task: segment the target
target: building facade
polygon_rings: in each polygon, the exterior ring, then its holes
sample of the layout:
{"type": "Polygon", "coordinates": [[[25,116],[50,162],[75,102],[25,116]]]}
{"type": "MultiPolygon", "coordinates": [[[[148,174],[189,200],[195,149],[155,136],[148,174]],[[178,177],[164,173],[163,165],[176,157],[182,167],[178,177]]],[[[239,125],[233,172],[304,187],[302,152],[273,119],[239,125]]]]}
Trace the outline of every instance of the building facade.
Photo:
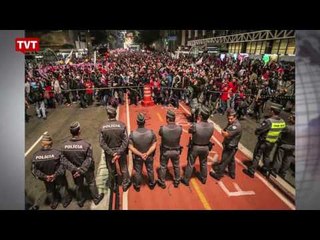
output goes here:
{"type": "Polygon", "coordinates": [[[287,55],[292,56],[296,54],[295,34],[294,30],[220,30],[179,30],[180,36],[181,34],[179,45],[184,46],[215,46],[227,49],[229,53],[235,53],[264,54],[270,54],[287,55]]]}

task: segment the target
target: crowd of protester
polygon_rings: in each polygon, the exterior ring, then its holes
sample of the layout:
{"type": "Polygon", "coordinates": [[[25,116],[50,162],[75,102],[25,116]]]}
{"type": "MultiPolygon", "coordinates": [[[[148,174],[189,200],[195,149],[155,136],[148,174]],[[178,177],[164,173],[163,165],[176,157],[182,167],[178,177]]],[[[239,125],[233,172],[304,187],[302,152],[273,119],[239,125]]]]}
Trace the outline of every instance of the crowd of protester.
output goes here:
{"type": "MultiPolygon", "coordinates": [[[[156,104],[179,106],[179,101],[183,101],[194,109],[201,105],[205,105],[211,109],[213,114],[217,113],[224,114],[228,108],[234,108],[240,118],[250,115],[258,121],[262,116],[265,103],[269,100],[282,105],[284,110],[289,111],[294,107],[295,71],[294,65],[273,61],[266,63],[262,60],[239,57],[228,55],[224,57],[205,54],[196,58],[190,55],[181,55],[178,59],[165,52],[114,50],[98,56],[95,63],[93,59],[77,58],[67,63],[49,63],[45,64],[28,62],[26,66],[25,92],[27,109],[30,104],[35,104],[38,118],[46,118],[46,109],[63,105],[67,107],[78,103],[80,108],[86,108],[96,102],[102,105],[116,104],[123,104],[125,93],[129,94],[130,104],[138,104],[143,97],[143,86],[149,83],[152,90],[152,95],[156,104]]],[[[26,121],[30,116],[26,114],[26,121]]]]}

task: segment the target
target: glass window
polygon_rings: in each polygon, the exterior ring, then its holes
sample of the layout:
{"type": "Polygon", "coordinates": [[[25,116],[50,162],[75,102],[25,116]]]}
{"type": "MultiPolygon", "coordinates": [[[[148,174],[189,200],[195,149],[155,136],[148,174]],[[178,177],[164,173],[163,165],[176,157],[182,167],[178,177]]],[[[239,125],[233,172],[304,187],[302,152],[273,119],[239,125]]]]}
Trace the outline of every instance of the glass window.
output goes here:
{"type": "Polygon", "coordinates": [[[239,50],[238,43],[237,44],[236,42],[235,47],[234,53],[238,53],[238,48],[239,50]]]}
{"type": "Polygon", "coordinates": [[[251,42],[248,42],[246,48],[246,53],[250,53],[251,46],[251,42]]]}
{"type": "Polygon", "coordinates": [[[262,45],[262,42],[257,42],[255,54],[260,54],[261,49],[262,45]]]}
{"type": "Polygon", "coordinates": [[[251,49],[250,53],[255,54],[255,51],[257,42],[252,42],[251,47],[251,49]]]}
{"type": "Polygon", "coordinates": [[[229,44],[229,52],[232,53],[232,44],[229,44]]]}
{"type": "Polygon", "coordinates": [[[267,43],[268,42],[264,41],[263,40],[261,50],[261,54],[264,54],[266,50],[267,44],[267,43]]]}
{"type": "Polygon", "coordinates": [[[295,39],[293,38],[291,39],[289,39],[287,50],[286,54],[295,54],[295,50],[296,48],[295,43],[295,39]]]}
{"type": "Polygon", "coordinates": [[[275,40],[273,43],[271,54],[278,54],[280,40],[275,40]]]}
{"type": "Polygon", "coordinates": [[[279,50],[279,54],[285,54],[286,53],[286,49],[288,44],[288,39],[283,39],[282,41],[281,39],[279,50]]]}
{"type": "Polygon", "coordinates": [[[235,44],[232,44],[231,53],[234,53],[235,49],[235,44]]]}

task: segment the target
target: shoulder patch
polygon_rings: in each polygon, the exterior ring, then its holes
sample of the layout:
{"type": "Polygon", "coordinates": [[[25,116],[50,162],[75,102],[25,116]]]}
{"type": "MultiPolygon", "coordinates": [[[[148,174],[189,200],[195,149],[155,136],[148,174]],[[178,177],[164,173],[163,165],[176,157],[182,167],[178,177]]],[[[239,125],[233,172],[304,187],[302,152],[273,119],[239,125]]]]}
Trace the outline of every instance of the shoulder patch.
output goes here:
{"type": "Polygon", "coordinates": [[[234,124],[232,127],[233,130],[237,129],[237,128],[234,124]]]}

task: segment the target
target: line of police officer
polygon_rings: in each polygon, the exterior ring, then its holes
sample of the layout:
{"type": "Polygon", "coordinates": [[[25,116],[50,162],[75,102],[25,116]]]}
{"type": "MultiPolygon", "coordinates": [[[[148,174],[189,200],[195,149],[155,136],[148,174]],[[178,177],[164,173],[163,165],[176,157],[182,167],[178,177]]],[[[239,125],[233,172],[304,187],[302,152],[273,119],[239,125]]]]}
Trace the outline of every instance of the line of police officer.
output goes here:
{"type": "MultiPolygon", "coordinates": [[[[133,152],[133,167],[134,171],[133,184],[135,190],[140,191],[143,164],[147,165],[146,166],[148,177],[148,184],[151,190],[155,187],[156,182],[154,178],[154,168],[153,166],[157,140],[155,133],[152,130],[145,128],[145,118],[143,114],[139,113],[137,117],[138,128],[130,133],[128,138],[126,128],[124,123],[115,119],[116,113],[116,109],[107,106],[108,122],[101,127],[100,144],[105,151],[108,168],[110,172],[109,182],[111,182],[115,172],[115,162],[120,159],[119,163],[123,178],[122,185],[124,192],[130,187],[131,183],[125,156],[126,154],[125,150],[127,146],[133,152]]],[[[197,156],[200,160],[200,173],[196,174],[200,181],[205,184],[207,177],[207,158],[211,150],[213,145],[210,140],[213,134],[214,128],[213,123],[207,122],[211,111],[203,105],[200,112],[201,120],[197,123],[193,123],[189,130],[192,135],[188,147],[188,163],[183,177],[181,177],[180,168],[180,157],[183,148],[180,144],[182,132],[182,126],[175,123],[175,113],[170,110],[167,111],[166,118],[167,125],[161,126],[159,132],[161,138],[160,153],[160,165],[157,183],[162,189],[166,188],[165,180],[168,162],[171,160],[174,170],[173,186],[177,188],[180,182],[188,186],[194,167],[197,156]]],[[[231,140],[225,140],[225,146],[231,145],[236,149],[241,136],[241,127],[239,121],[237,121],[224,131],[227,135],[224,137],[231,140]],[[234,131],[235,125],[239,127],[234,131]],[[237,134],[231,134],[232,131],[237,134]]],[[[230,152],[226,151],[224,155],[228,162],[234,157],[235,151],[230,152]]],[[[236,113],[234,110],[227,113],[235,118],[236,113]]],[[[233,158],[233,169],[235,164],[233,158]]]]}
{"type": "Polygon", "coordinates": [[[93,153],[91,144],[84,140],[80,136],[80,122],[73,122],[70,127],[70,131],[72,138],[63,144],[61,151],[52,148],[53,142],[51,136],[47,134],[42,137],[42,148],[33,155],[32,164],[32,172],[35,177],[43,181],[46,187],[47,197],[50,202],[50,206],[52,209],[56,209],[59,203],[59,194],[64,208],[66,208],[71,203],[72,199],[65,174],[68,169],[72,174],[73,179],[76,186],[76,195],[78,206],[83,207],[86,200],[84,192],[84,179],[87,182],[93,201],[97,206],[104,196],[104,193],[99,194],[96,184],[94,174],[95,166],[93,158],[93,153]]]}
{"type": "MultiPolygon", "coordinates": [[[[94,162],[92,156],[92,146],[80,137],[80,126],[79,122],[73,122],[70,127],[72,138],[63,145],[62,151],[52,149],[52,138],[46,134],[42,139],[42,149],[33,155],[32,173],[38,178],[44,181],[48,197],[51,201],[51,208],[55,209],[58,204],[58,191],[60,191],[63,206],[67,207],[71,201],[65,174],[65,170],[71,171],[76,187],[76,193],[79,207],[83,207],[85,200],[83,193],[83,184],[84,178],[89,186],[94,203],[98,204],[103,198],[103,194],[98,194],[94,176],[94,162]]],[[[148,176],[148,185],[151,190],[156,186],[153,164],[157,141],[156,135],[152,130],[145,128],[145,116],[140,112],[137,117],[138,128],[130,133],[129,137],[124,123],[116,119],[116,109],[111,106],[107,106],[108,121],[100,128],[100,145],[105,153],[106,164],[109,172],[107,185],[111,190],[117,174],[117,161],[121,171],[123,192],[127,191],[132,183],[130,179],[126,157],[128,149],[132,150],[134,174],[133,179],[134,190],[139,191],[142,180],[142,168],[145,163],[148,176]]],[[[193,123],[188,132],[192,135],[188,147],[187,165],[183,178],[180,173],[180,156],[183,148],[180,144],[182,132],[182,127],[175,123],[175,112],[168,110],[166,116],[167,125],[161,126],[159,132],[161,138],[160,155],[160,166],[157,183],[162,189],[166,188],[165,179],[169,159],[171,160],[174,170],[174,187],[178,187],[180,182],[187,186],[194,170],[195,162],[198,157],[200,161],[200,173],[195,174],[204,185],[207,179],[207,158],[213,145],[210,140],[214,131],[213,123],[207,122],[211,111],[203,105],[200,112],[201,118],[199,122],[193,123]]],[[[254,152],[252,165],[243,171],[252,178],[262,154],[263,156],[263,173],[268,174],[276,174],[279,170],[279,163],[270,167],[269,155],[272,148],[279,138],[280,134],[287,124],[278,116],[280,112],[279,106],[273,105],[271,108],[273,115],[267,119],[257,128],[256,133],[260,137],[254,152]]],[[[241,124],[236,117],[236,112],[231,108],[227,111],[228,125],[220,132],[224,138],[222,158],[220,162],[214,164],[209,175],[218,180],[222,178],[227,167],[230,178],[235,179],[235,157],[242,132],[241,124]]],[[[285,141],[286,146],[282,146],[283,151],[288,155],[288,146],[291,142],[285,141]]],[[[288,167],[287,161],[281,169],[281,175],[288,167]]],[[[287,131],[292,138],[292,129],[287,131]]],[[[276,163],[282,160],[278,159],[276,163]]]]}

